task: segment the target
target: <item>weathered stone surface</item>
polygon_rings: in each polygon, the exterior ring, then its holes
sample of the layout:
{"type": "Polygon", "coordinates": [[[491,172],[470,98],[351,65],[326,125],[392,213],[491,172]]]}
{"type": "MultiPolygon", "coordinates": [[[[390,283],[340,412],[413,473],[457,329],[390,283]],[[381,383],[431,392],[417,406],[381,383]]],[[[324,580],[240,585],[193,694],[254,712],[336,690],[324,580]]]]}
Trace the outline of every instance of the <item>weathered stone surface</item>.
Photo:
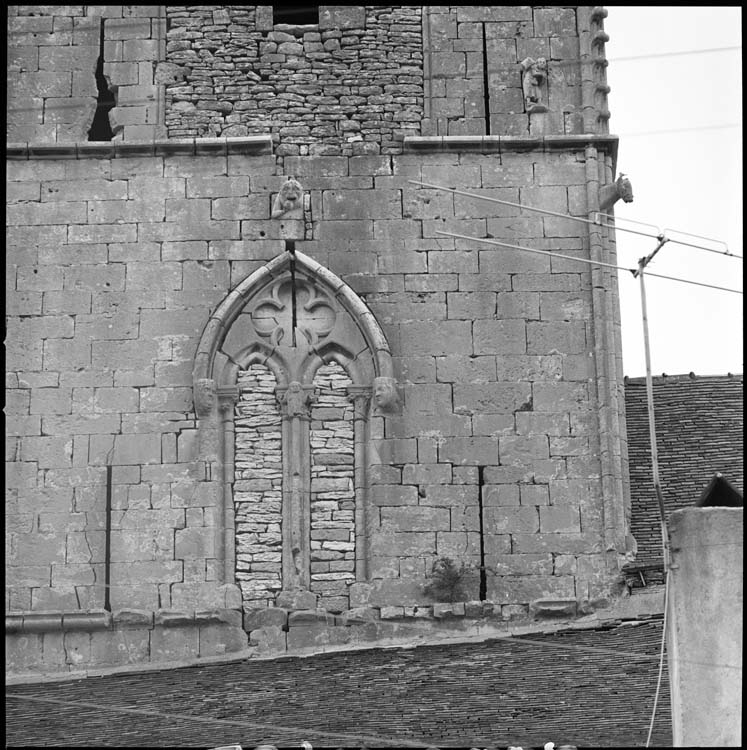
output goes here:
{"type": "MultiPolygon", "coordinates": [[[[423,7],[321,6],[320,30],[299,35],[273,26],[268,6],[169,8],[164,60],[160,22],[148,8],[48,9],[38,16],[15,15],[9,59],[9,132],[30,146],[8,165],[8,370],[12,390],[8,403],[9,605],[52,608],[97,604],[106,464],[113,464],[112,589],[116,627],[137,633],[153,628],[153,611],[163,607],[151,650],[117,654],[118,662],[194,652],[219,654],[241,646],[241,636],[223,635],[242,618],[262,654],[286,649],[289,611],[325,608],[350,626],[301,634],[303,614],[295,615],[292,647],[305,648],[391,634],[402,624],[379,616],[430,617],[421,587],[438,554],[479,565],[481,500],[484,544],[502,578],[497,607],[519,607],[578,585],[586,598],[604,574],[597,566],[604,530],[597,477],[609,476],[610,463],[595,454],[609,373],[590,356],[606,309],[591,306],[590,276],[571,262],[445,237],[442,230],[581,255],[589,244],[583,225],[522,214],[514,207],[409,184],[419,179],[506,200],[586,215],[587,169],[583,147],[573,143],[549,150],[525,140],[529,128],[516,61],[529,56],[553,59],[556,72],[579,55],[572,9],[433,6],[427,11],[429,104],[424,97],[423,7]],[[273,197],[291,174],[307,191],[295,228],[297,249],[322,265],[315,271],[296,266],[298,330],[279,319],[291,309],[271,306],[256,318],[261,293],[243,282],[285,251],[270,217],[273,197]],[[308,591],[290,590],[287,543],[290,465],[308,467],[308,591]],[[275,389],[296,376],[316,397],[308,412],[308,457],[291,455],[275,389]],[[110,118],[120,137],[110,144],[85,142],[97,95],[91,62],[99,55],[100,18],[105,18],[104,71],[119,97],[110,118]],[[397,382],[402,413],[380,413],[348,400],[348,388],[361,393],[379,376],[397,382]],[[193,371],[218,381],[223,410],[194,403],[193,371]],[[235,299],[236,327],[210,350],[198,347],[203,332],[232,328],[222,310],[235,299]],[[491,133],[505,136],[499,153],[481,139],[485,131],[484,76],[490,81],[491,133]],[[165,145],[155,133],[157,86],[165,87],[165,145]],[[273,135],[273,153],[253,157],[247,135],[273,135]],[[322,298],[351,305],[351,315],[326,321],[322,298]],[[236,586],[224,587],[225,553],[234,549],[236,586]],[[252,335],[258,319],[277,322],[284,334],[252,335]],[[429,144],[404,139],[427,134],[475,138],[429,144]],[[370,309],[384,331],[359,335],[370,309]],[[291,377],[275,362],[281,349],[299,371],[291,377]],[[60,147],[55,159],[33,151],[43,142],[60,147]],[[307,351],[287,356],[294,333],[307,351]],[[240,395],[232,411],[226,395],[235,382],[240,395]],[[187,621],[199,637],[175,638],[187,621]],[[334,345],[326,337],[328,324],[338,326],[334,345]]],[[[577,77],[567,65],[550,83],[545,133],[566,135],[582,105],[577,77]]],[[[104,658],[94,641],[49,647],[57,662],[104,658]]]]}
{"type": "Polygon", "coordinates": [[[529,610],[532,616],[537,619],[552,618],[556,617],[571,618],[575,616],[577,607],[577,603],[575,599],[540,599],[530,602],[529,610]]]}

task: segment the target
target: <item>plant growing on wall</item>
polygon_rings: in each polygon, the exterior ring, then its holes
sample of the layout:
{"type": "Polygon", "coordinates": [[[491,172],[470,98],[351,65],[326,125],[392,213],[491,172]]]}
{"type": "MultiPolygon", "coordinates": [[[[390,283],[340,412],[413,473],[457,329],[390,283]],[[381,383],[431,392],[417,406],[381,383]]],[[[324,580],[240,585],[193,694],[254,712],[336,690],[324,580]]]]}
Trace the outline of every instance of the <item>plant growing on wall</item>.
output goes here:
{"type": "Polygon", "coordinates": [[[466,568],[463,562],[458,565],[450,557],[439,557],[434,561],[429,582],[425,585],[423,590],[426,595],[440,602],[450,602],[461,601],[465,599],[465,593],[463,589],[466,568]]]}

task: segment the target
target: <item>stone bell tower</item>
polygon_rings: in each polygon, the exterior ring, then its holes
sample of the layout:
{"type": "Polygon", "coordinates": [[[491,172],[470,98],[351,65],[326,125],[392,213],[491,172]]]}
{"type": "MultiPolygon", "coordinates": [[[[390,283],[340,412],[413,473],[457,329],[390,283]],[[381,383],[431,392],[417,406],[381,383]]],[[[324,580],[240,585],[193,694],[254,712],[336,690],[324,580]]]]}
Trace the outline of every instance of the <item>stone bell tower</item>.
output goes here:
{"type": "Polygon", "coordinates": [[[9,24],[8,190],[10,467],[7,601],[18,639],[35,640],[15,662],[54,660],[57,668],[205,656],[248,649],[267,653],[437,627],[445,614],[498,624],[551,611],[580,614],[615,595],[621,566],[631,550],[617,283],[615,257],[612,205],[632,196],[627,180],[615,182],[617,138],[608,132],[604,8],[587,6],[309,6],[297,17],[276,6],[166,6],[12,6],[9,24]],[[434,570],[447,558],[462,572],[448,603],[433,595],[434,570]]]}

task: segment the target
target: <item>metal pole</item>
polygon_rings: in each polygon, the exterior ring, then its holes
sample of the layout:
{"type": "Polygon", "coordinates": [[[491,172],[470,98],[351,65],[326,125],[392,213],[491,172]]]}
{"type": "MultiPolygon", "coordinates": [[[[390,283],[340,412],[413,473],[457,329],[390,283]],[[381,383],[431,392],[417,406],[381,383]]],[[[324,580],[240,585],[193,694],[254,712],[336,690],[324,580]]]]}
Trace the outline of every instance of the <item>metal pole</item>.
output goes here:
{"type": "Polygon", "coordinates": [[[645,355],[646,373],[646,383],[649,427],[654,488],[659,508],[663,546],[665,572],[668,568],[669,562],[669,544],[663,499],[660,482],[653,395],[648,324],[644,275],[644,269],[648,258],[644,258],[639,261],[638,275],[640,280],[640,287],[645,355]]]}

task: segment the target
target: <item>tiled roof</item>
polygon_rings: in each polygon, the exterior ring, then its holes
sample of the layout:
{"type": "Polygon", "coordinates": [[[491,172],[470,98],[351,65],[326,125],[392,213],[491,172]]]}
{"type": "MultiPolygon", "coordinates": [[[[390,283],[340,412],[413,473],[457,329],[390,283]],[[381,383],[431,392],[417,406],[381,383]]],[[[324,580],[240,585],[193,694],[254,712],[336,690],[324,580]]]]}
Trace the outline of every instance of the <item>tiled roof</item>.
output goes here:
{"type": "MultiPolygon", "coordinates": [[[[678,375],[653,377],[654,407],[662,491],[667,518],[674,510],[694,506],[717,471],[743,494],[743,375],[713,376],[678,375]]],[[[625,396],[632,507],[631,529],[639,547],[635,565],[662,564],[660,523],[652,476],[645,378],[625,378],[625,396]]]]}
{"type": "MultiPolygon", "coordinates": [[[[475,643],[448,643],[405,649],[377,649],[260,661],[254,660],[134,674],[119,674],[63,682],[6,686],[6,743],[11,746],[198,746],[207,747],[236,743],[250,749],[263,742],[297,749],[305,739],[315,747],[426,747],[507,747],[510,743],[540,748],[548,741],[586,746],[644,746],[657,684],[662,619],[657,618],[602,627],[530,634],[475,643]]],[[[660,693],[652,745],[671,746],[670,698],[666,676],[660,693]]]]}

